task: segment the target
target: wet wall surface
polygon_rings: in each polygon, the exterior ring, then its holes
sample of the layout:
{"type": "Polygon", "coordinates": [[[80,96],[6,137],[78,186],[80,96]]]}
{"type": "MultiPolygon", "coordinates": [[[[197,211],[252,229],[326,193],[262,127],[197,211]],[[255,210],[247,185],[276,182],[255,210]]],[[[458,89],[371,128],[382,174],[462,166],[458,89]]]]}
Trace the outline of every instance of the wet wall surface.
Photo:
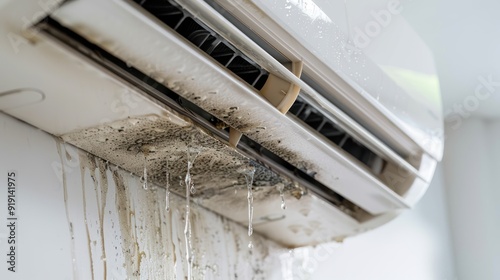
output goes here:
{"type": "MultiPolygon", "coordinates": [[[[152,182],[146,191],[139,177],[75,147],[61,142],[43,132],[4,115],[0,114],[0,126],[3,132],[0,136],[0,162],[1,178],[5,178],[7,170],[15,170],[19,177],[16,201],[18,219],[16,257],[17,264],[15,273],[9,274],[4,261],[0,267],[0,279],[186,279],[187,269],[184,227],[185,223],[185,199],[174,194],[170,194],[170,211],[166,211],[166,189],[156,187],[152,182]]],[[[222,217],[192,202],[190,210],[191,240],[193,260],[193,279],[271,279],[281,273],[281,262],[279,256],[287,250],[255,233],[249,238],[246,227],[222,217]],[[247,248],[251,238],[254,246],[251,251],[247,248]]],[[[0,227],[0,247],[2,255],[7,251],[7,226],[0,227]]],[[[7,201],[6,192],[1,191],[0,216],[6,220],[7,201]]],[[[277,202],[279,208],[279,194],[277,202]]]]}
{"type": "MultiPolygon", "coordinates": [[[[7,173],[15,171],[18,177],[15,195],[16,203],[16,272],[7,271],[7,262],[0,263],[0,279],[187,279],[188,270],[185,227],[186,217],[186,200],[172,192],[169,198],[170,211],[166,210],[167,199],[165,186],[151,180],[146,190],[140,177],[115,165],[4,114],[0,114],[0,177],[3,183],[7,181],[7,173]]],[[[230,220],[201,206],[197,202],[202,199],[194,195],[190,205],[192,279],[309,279],[314,270],[330,256],[338,245],[333,244],[289,250],[255,232],[248,237],[247,219],[241,223],[230,220]],[[251,251],[248,246],[251,240],[253,245],[251,251]]],[[[231,193],[230,203],[219,205],[228,212],[241,211],[247,213],[247,191],[238,184],[226,190],[226,197],[231,193]]],[[[294,206],[294,200],[303,205],[303,201],[286,195],[287,210],[280,209],[280,193],[275,187],[265,186],[259,187],[254,185],[256,203],[261,198],[259,192],[271,188],[274,193],[268,200],[281,213],[288,214],[294,206]]],[[[0,253],[6,255],[10,250],[8,226],[1,226],[0,231],[0,253]]],[[[7,189],[2,187],[0,195],[0,218],[6,223],[8,216],[7,189]]],[[[295,227],[276,230],[277,236],[285,235],[291,229],[300,234],[313,227],[314,218],[310,223],[299,224],[295,227]]],[[[193,175],[194,187],[203,185],[204,181],[193,175]]],[[[144,161],[138,160],[138,174],[142,169],[144,161]]],[[[240,176],[244,187],[245,175],[235,172],[240,176]]],[[[172,180],[172,190],[180,182],[172,180]]],[[[259,183],[257,167],[254,182],[259,183]]],[[[195,160],[192,171],[195,175],[197,169],[195,160]]],[[[204,193],[201,186],[195,193],[204,193]]],[[[172,178],[178,176],[172,168],[172,178]]]]}
{"type": "MultiPolygon", "coordinates": [[[[77,155],[81,168],[71,174],[65,172],[64,177],[73,177],[72,180],[80,179],[80,184],[71,184],[68,178],[64,179],[64,189],[67,194],[68,223],[72,225],[72,243],[75,248],[87,244],[88,260],[80,260],[83,255],[75,254],[77,260],[75,269],[93,273],[95,279],[123,279],[128,276],[132,279],[185,279],[187,270],[184,227],[185,219],[185,199],[175,195],[170,196],[170,211],[166,210],[166,191],[151,184],[148,189],[144,190],[140,178],[90,155],[59,143],[62,156],[77,155]],[[79,210],[74,205],[83,205],[79,210]]],[[[191,238],[193,259],[193,279],[267,279],[279,259],[276,253],[282,251],[276,244],[257,235],[251,236],[254,246],[250,251],[247,246],[250,240],[244,227],[219,216],[195,204],[191,204],[190,218],[192,234],[191,238]]]]}

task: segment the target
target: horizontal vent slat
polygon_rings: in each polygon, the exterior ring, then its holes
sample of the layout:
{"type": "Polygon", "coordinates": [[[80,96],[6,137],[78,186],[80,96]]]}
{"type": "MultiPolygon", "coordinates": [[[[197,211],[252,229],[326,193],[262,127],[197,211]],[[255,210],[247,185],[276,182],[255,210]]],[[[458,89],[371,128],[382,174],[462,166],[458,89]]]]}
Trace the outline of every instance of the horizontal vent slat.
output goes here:
{"type": "MultiPolygon", "coordinates": [[[[197,47],[257,90],[261,89],[265,83],[269,73],[264,69],[244,55],[240,53],[237,49],[215,32],[200,22],[187,11],[183,9],[174,2],[162,0],[133,0],[154,16],[173,29],[180,35],[187,39],[197,47]]],[[[333,122],[299,97],[292,107],[289,112],[337,146],[364,164],[376,174],[381,170],[373,166],[374,159],[379,158],[375,161],[385,161],[369,149],[359,143],[343,131],[333,122]]]]}

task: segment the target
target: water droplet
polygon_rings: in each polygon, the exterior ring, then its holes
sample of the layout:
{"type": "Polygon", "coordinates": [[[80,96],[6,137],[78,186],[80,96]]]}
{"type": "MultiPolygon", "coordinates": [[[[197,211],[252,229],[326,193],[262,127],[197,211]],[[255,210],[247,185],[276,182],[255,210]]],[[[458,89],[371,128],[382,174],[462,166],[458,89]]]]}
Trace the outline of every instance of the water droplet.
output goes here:
{"type": "Polygon", "coordinates": [[[282,210],[286,210],[286,206],[283,195],[281,197],[281,208],[282,210]]]}
{"type": "MultiPolygon", "coordinates": [[[[244,174],[246,180],[247,188],[248,213],[248,235],[250,238],[253,233],[253,224],[252,226],[253,218],[253,210],[254,212],[253,203],[253,193],[252,188],[255,171],[255,169],[252,165],[244,174]]],[[[253,247],[251,240],[250,239],[249,248],[253,247]]]]}
{"type": "Polygon", "coordinates": [[[249,249],[253,249],[254,245],[253,247],[253,243],[250,239],[248,246],[249,249]]]}
{"type": "Polygon", "coordinates": [[[286,205],[284,197],[284,185],[283,183],[279,183],[281,184],[277,184],[279,185],[277,186],[280,193],[281,203],[281,209],[284,210],[286,209],[286,205]]]}

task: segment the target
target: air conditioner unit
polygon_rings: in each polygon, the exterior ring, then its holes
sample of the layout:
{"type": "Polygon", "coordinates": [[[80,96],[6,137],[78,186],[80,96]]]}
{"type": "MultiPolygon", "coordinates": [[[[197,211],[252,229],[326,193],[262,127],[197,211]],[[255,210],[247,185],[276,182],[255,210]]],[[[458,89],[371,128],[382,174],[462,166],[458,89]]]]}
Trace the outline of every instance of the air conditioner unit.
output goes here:
{"type": "MultiPolygon", "coordinates": [[[[395,81],[395,76],[383,70],[359,48],[340,44],[345,37],[313,1],[288,1],[295,20],[287,20],[286,13],[263,1],[142,0],[126,1],[72,0],[47,2],[25,1],[9,1],[1,8],[2,36],[9,39],[1,42],[1,59],[0,110],[58,137],[69,143],[140,176],[146,164],[149,181],[160,187],[166,186],[166,169],[168,164],[171,182],[185,175],[188,151],[199,154],[191,171],[197,190],[192,196],[200,205],[242,224],[248,223],[246,192],[234,192],[246,184],[244,174],[250,165],[255,169],[253,184],[255,230],[285,246],[294,247],[339,240],[382,225],[416,204],[426,190],[442,152],[442,117],[438,95],[436,104],[427,103],[395,81]],[[306,19],[315,22],[303,30],[290,28],[306,19]],[[321,31],[340,38],[323,41],[319,38],[321,31]],[[279,209],[280,193],[287,206],[286,211],[279,209]]],[[[170,189],[183,196],[185,190],[173,182],[170,189]]]]}

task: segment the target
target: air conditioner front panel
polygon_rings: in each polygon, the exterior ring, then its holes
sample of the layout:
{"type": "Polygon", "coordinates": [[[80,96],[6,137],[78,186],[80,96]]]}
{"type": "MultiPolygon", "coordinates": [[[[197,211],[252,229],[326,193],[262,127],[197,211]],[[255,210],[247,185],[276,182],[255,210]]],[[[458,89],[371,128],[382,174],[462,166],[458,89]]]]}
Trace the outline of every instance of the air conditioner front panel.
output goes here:
{"type": "Polygon", "coordinates": [[[294,165],[315,175],[315,179],[331,187],[354,202],[364,205],[364,209],[373,214],[378,214],[400,208],[405,208],[409,205],[396,194],[370,175],[356,164],[351,163],[342,154],[327,146],[319,139],[314,138],[302,128],[277,111],[247,86],[212,62],[205,55],[194,49],[184,40],[142,14],[127,4],[110,2],[96,4],[91,1],[78,1],[63,6],[55,16],[61,22],[96,43],[101,43],[112,53],[154,77],[159,77],[164,84],[206,110],[213,113],[294,165]],[[125,19],[130,23],[130,29],[123,29],[122,24],[125,19]],[[84,11],[92,11],[93,20],[89,21],[84,11]],[[106,10],[112,10],[114,16],[110,17],[106,10]],[[95,5],[99,5],[101,13],[95,10],[95,5]],[[234,113],[231,108],[239,108],[234,113]],[[226,116],[231,112],[231,117],[226,116]],[[356,189],[350,186],[358,186],[356,189]]]}
{"type": "MultiPolygon", "coordinates": [[[[323,94],[338,103],[342,109],[349,112],[369,128],[379,127],[374,132],[402,154],[410,154],[421,148],[439,160],[442,155],[442,140],[443,123],[439,93],[439,85],[432,55],[430,51],[400,13],[405,6],[402,2],[397,8],[399,12],[393,14],[385,6],[377,7],[342,1],[239,1],[213,0],[207,2],[224,15],[229,15],[251,30],[251,34],[268,42],[286,57],[305,61],[305,74],[314,82],[331,91],[323,94]],[[380,22],[373,16],[377,12],[390,16],[388,26],[380,26],[380,22]],[[366,29],[381,28],[373,38],[366,34],[366,29]],[[366,44],[361,44],[358,39],[364,35],[367,39],[366,44]],[[406,139],[401,131],[412,136],[406,139]],[[362,116],[363,112],[369,112],[369,116],[362,116]],[[398,143],[390,140],[398,138],[398,143]]],[[[181,2],[194,11],[203,5],[203,1],[182,1],[181,2]]]]}
{"type": "MultiPolygon", "coordinates": [[[[139,141],[153,141],[154,136],[159,136],[158,142],[168,145],[170,149],[157,145],[159,149],[150,155],[148,163],[151,186],[165,187],[164,172],[160,167],[165,166],[166,160],[170,160],[172,165],[172,178],[176,178],[176,167],[180,170],[190,137],[195,136],[196,141],[210,141],[203,145],[211,147],[211,151],[204,151],[194,168],[205,166],[208,170],[195,177],[194,182],[209,182],[210,184],[197,185],[197,193],[193,196],[196,202],[226,217],[245,225],[248,223],[246,192],[245,186],[240,184],[244,179],[238,168],[248,165],[249,160],[220,142],[194,128],[191,122],[136,92],[127,92],[130,88],[86,62],[55,45],[40,40],[36,45],[32,45],[23,50],[26,54],[31,51],[36,52],[36,56],[25,55],[34,65],[48,54],[55,52],[57,59],[43,65],[45,70],[55,61],[59,62],[53,73],[61,73],[61,75],[49,75],[41,82],[36,82],[36,78],[45,72],[35,67],[27,67],[12,71],[12,78],[9,83],[3,83],[8,88],[16,88],[24,84],[24,79],[33,81],[30,86],[35,87],[45,94],[45,99],[37,103],[14,108],[7,108],[4,112],[56,135],[60,135],[63,140],[87,151],[140,176],[144,167],[144,155],[136,150],[141,146],[139,141]],[[84,92],[77,90],[66,90],[60,79],[63,72],[67,84],[73,84],[83,77],[88,77],[84,92]],[[185,137],[178,138],[175,144],[160,137],[179,135],[175,131],[185,131],[185,137]],[[229,176],[217,172],[217,166],[223,164],[232,167],[224,170],[229,176]],[[23,80],[16,80],[20,73],[24,73],[23,80]],[[122,115],[127,107],[131,107],[126,116],[122,115]],[[124,133],[135,138],[127,139],[124,133]],[[118,112],[111,108],[122,108],[118,112]],[[186,132],[191,130],[200,134],[186,132]],[[132,107],[141,108],[134,111],[132,107]]],[[[279,176],[265,171],[256,176],[256,183],[263,185],[255,190],[255,231],[267,236],[288,247],[294,247],[331,241],[343,236],[355,234],[361,223],[307,191],[297,199],[292,189],[285,189],[285,200],[287,204],[287,211],[281,210],[279,190],[272,184],[258,176],[270,176],[279,181],[279,176]],[[296,225],[301,223],[301,219],[311,219],[312,225],[303,224],[303,230],[297,230],[296,225]],[[321,228],[311,234],[312,226],[318,227],[318,222],[321,228]]],[[[179,193],[179,188],[171,191],[179,193]]],[[[19,62],[24,57],[17,57],[19,62]]]]}
{"type": "MultiPolygon", "coordinates": [[[[11,67],[1,66],[6,74],[0,89],[2,93],[14,90],[20,92],[18,101],[25,104],[2,108],[4,112],[53,134],[82,149],[140,176],[145,164],[150,163],[151,181],[160,187],[165,187],[166,160],[176,162],[175,176],[182,176],[181,167],[192,135],[196,136],[195,146],[202,150],[196,179],[200,184],[194,199],[203,206],[242,224],[247,224],[245,190],[241,188],[243,180],[241,167],[252,164],[260,170],[256,176],[256,204],[255,227],[257,231],[287,246],[294,247],[341,239],[364,231],[389,221],[403,209],[413,206],[424,192],[432,175],[435,158],[423,157],[410,165],[396,165],[380,143],[354,122],[353,134],[379,153],[396,174],[403,172],[404,186],[388,185],[385,170],[378,174],[343,150],[330,143],[292,116],[281,114],[249,85],[196,48],[188,41],[134,4],[126,1],[104,1],[76,0],[58,6],[32,21],[31,34],[26,32],[27,25],[17,19],[38,10],[34,1],[25,6],[11,2],[8,9],[2,11],[2,33],[30,39],[22,44],[22,55],[14,55],[11,42],[0,41],[1,54],[11,67]],[[244,133],[248,140],[235,150],[227,146],[227,133],[212,127],[196,113],[189,110],[195,107],[244,133]],[[43,99],[26,102],[23,88],[43,93],[43,99]],[[279,186],[285,185],[286,212],[280,209],[279,186]],[[278,160],[259,153],[264,150],[286,163],[280,166],[278,160]],[[87,43],[102,49],[103,54],[88,48],[87,43]],[[262,145],[259,152],[247,143],[262,145]],[[62,32],[64,28],[75,34],[74,38],[62,32]],[[210,177],[210,166],[215,166],[214,178],[210,177]],[[230,169],[216,169],[222,165],[230,169]],[[144,157],[144,148],[150,157],[144,157]],[[50,16],[43,21],[38,21],[45,16],[50,16]]],[[[347,124],[353,120],[339,110],[338,117],[347,124]]],[[[271,70],[288,71],[274,66],[273,62],[267,65],[271,70]]]]}

